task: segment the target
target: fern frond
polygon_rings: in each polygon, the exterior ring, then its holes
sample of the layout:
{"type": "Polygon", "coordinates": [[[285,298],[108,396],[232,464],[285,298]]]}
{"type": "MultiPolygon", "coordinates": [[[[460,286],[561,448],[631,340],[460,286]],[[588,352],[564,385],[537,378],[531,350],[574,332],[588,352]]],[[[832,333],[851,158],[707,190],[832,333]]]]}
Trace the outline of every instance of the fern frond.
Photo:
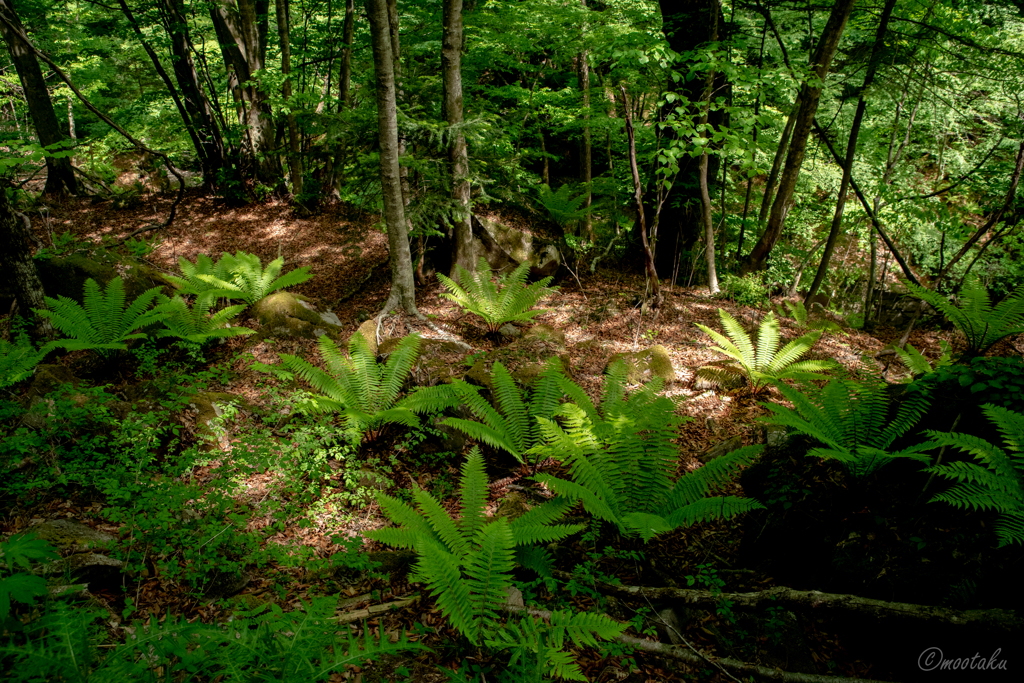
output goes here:
{"type": "Polygon", "coordinates": [[[516,453],[521,454],[528,446],[529,435],[532,430],[530,415],[522,393],[518,388],[512,376],[500,361],[495,361],[492,368],[492,390],[495,398],[495,402],[502,413],[508,438],[516,447],[516,453]]]}
{"type": "Polygon", "coordinates": [[[481,256],[474,274],[457,265],[458,282],[438,273],[438,278],[447,291],[440,295],[453,301],[469,312],[482,317],[490,332],[495,332],[505,323],[530,319],[544,311],[529,311],[546,294],[556,288],[548,288],[551,278],[545,278],[529,286],[525,284],[529,269],[529,263],[521,263],[506,279],[506,283],[500,291],[491,279],[492,275],[489,264],[481,256]]]}
{"type": "Polygon", "coordinates": [[[457,557],[463,557],[468,551],[469,545],[461,531],[446,511],[431,494],[417,487],[414,493],[414,497],[421,514],[435,534],[440,538],[449,552],[457,557]]]}
{"type": "Polygon", "coordinates": [[[513,537],[507,518],[502,518],[483,527],[478,548],[467,555],[465,562],[465,571],[472,601],[474,616],[484,628],[495,621],[499,611],[507,598],[506,589],[511,583],[511,573],[514,567],[513,537]]]}
{"type": "Polygon", "coordinates": [[[486,521],[485,508],[487,493],[487,482],[483,458],[478,448],[474,447],[467,457],[466,461],[463,465],[459,491],[462,503],[459,524],[462,535],[469,539],[475,539],[486,521]]]}
{"type": "Polygon", "coordinates": [[[668,517],[668,521],[672,528],[680,526],[690,526],[700,522],[719,519],[726,519],[755,510],[765,508],[760,502],[754,499],[731,496],[720,496],[718,497],[706,498],[696,501],[676,510],[668,517]]]}
{"type": "Polygon", "coordinates": [[[451,624],[474,644],[478,643],[481,633],[481,622],[475,610],[476,605],[471,594],[471,586],[463,580],[460,564],[454,556],[432,545],[425,545],[417,549],[420,557],[417,574],[426,578],[428,590],[437,599],[437,603],[451,624]]]}

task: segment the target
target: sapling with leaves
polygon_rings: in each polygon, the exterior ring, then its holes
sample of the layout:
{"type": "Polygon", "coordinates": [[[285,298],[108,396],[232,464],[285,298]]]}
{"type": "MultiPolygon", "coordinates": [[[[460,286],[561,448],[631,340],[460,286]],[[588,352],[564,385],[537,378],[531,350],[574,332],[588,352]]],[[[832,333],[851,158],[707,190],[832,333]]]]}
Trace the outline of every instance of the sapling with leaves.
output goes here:
{"type": "MultiPolygon", "coordinates": [[[[320,393],[306,402],[305,408],[314,412],[339,412],[345,420],[347,436],[352,443],[358,444],[365,439],[374,440],[387,425],[397,423],[412,427],[418,424],[418,419],[412,411],[396,403],[403,386],[418,356],[420,337],[415,334],[407,336],[400,341],[385,363],[380,364],[364,336],[358,332],[351,337],[348,347],[349,357],[345,356],[328,334],[319,338],[319,350],[327,368],[326,372],[301,358],[286,354],[280,354],[284,366],[320,393]]],[[[258,369],[270,369],[261,365],[258,369]]]]}
{"type": "Polygon", "coordinates": [[[824,373],[840,368],[835,362],[826,360],[800,360],[813,346],[822,334],[821,330],[813,330],[791,341],[779,349],[781,334],[779,322],[771,311],[764,319],[759,327],[756,346],[751,337],[737,320],[725,310],[718,309],[725,335],[699,324],[695,325],[718,343],[713,349],[728,356],[729,360],[722,364],[705,366],[697,370],[698,377],[720,385],[728,385],[732,377],[740,375],[746,379],[751,390],[755,395],[768,384],[787,379],[806,381],[829,379],[824,373]]]}
{"type": "Polygon", "coordinates": [[[913,385],[902,394],[894,411],[888,386],[883,383],[862,382],[851,380],[833,380],[821,389],[813,388],[802,391],[781,383],[776,386],[787,401],[793,404],[793,408],[774,403],[765,403],[771,414],[760,419],[764,422],[782,426],[811,438],[819,444],[808,451],[807,456],[840,461],[854,477],[866,477],[896,459],[909,459],[926,462],[929,445],[920,443],[892,451],[893,443],[914,429],[931,404],[930,392],[913,385]]]}
{"type": "Polygon", "coordinates": [[[933,466],[928,470],[956,483],[951,488],[933,497],[932,501],[944,502],[959,508],[989,510],[1001,513],[995,528],[1000,547],[1012,544],[1024,544],[1024,414],[991,404],[984,404],[981,410],[1003,436],[1004,448],[969,434],[928,431],[931,440],[927,447],[955,447],[973,456],[976,462],[957,461],[933,466]]]}
{"type": "Polygon", "coordinates": [[[85,281],[83,304],[62,296],[57,299],[45,297],[49,310],[43,309],[36,310],[37,314],[50,318],[52,325],[69,339],[54,341],[54,345],[71,350],[95,350],[104,356],[114,351],[127,349],[127,342],[148,337],[141,330],[151,325],[157,324],[167,317],[166,299],[158,286],[147,290],[134,299],[130,305],[126,305],[126,295],[123,281],[118,277],[110,281],[103,291],[93,278],[85,281]]]}
{"type": "Polygon", "coordinates": [[[1024,333],[1024,285],[1020,285],[997,304],[993,305],[989,293],[978,278],[972,274],[967,277],[959,294],[959,305],[953,305],[946,296],[909,282],[903,282],[911,294],[934,307],[956,326],[965,337],[966,345],[961,357],[968,358],[981,355],[1002,339],[1008,336],[1024,333]]]}
{"type": "MultiPolygon", "coordinates": [[[[475,645],[487,644],[515,650],[515,645],[502,635],[507,617],[503,612],[517,562],[545,574],[550,574],[548,559],[532,546],[556,541],[583,530],[583,525],[554,525],[570,508],[569,500],[555,498],[533,508],[517,518],[489,519],[486,514],[488,485],[481,453],[475,447],[463,465],[459,491],[461,503],[459,517],[455,521],[434,497],[414,484],[413,497],[416,508],[392,496],[377,494],[382,510],[399,526],[368,532],[368,537],[396,548],[414,550],[418,557],[411,580],[425,585],[452,626],[475,645]]],[[[556,626],[578,644],[592,644],[595,635],[605,638],[616,637],[624,627],[601,615],[571,615],[559,613],[556,626]]],[[[583,680],[577,666],[559,650],[546,649],[541,667],[547,672],[573,680],[583,680]]]]}
{"type": "Polygon", "coordinates": [[[438,412],[465,404],[477,420],[453,417],[447,418],[442,422],[479,441],[510,454],[521,462],[525,462],[528,450],[540,442],[538,417],[552,417],[562,398],[568,381],[563,374],[560,360],[553,357],[528,389],[520,390],[510,373],[500,361],[494,361],[491,373],[491,392],[493,396],[493,405],[481,395],[481,388],[461,380],[442,385],[420,388],[403,401],[402,405],[418,413],[438,412]]]}
{"type": "Polygon", "coordinates": [[[546,295],[557,289],[548,287],[553,278],[547,277],[527,285],[530,263],[524,262],[505,277],[504,284],[500,287],[493,281],[490,266],[481,256],[475,273],[471,273],[460,266],[457,267],[457,282],[439,273],[438,278],[447,290],[442,296],[455,302],[467,311],[483,318],[489,333],[495,333],[506,323],[529,320],[546,311],[540,309],[530,310],[546,295]]]}
{"type": "Polygon", "coordinates": [[[564,462],[572,478],[565,480],[546,474],[537,474],[536,479],[559,495],[582,503],[589,513],[616,526],[621,534],[638,536],[646,542],[658,534],[706,520],[723,519],[763,507],[758,501],[734,496],[707,497],[713,488],[726,484],[738,468],[749,465],[760,450],[760,445],[740,448],[672,481],[679,455],[674,441],[683,418],[675,416],[675,403],[658,393],[663,381],[656,379],[627,396],[625,391],[626,369],[622,363],[614,363],[606,374],[602,404],[597,408],[581,390],[571,396],[575,403],[564,403],[552,419],[538,418],[545,443],[532,449],[536,454],[564,462]]]}

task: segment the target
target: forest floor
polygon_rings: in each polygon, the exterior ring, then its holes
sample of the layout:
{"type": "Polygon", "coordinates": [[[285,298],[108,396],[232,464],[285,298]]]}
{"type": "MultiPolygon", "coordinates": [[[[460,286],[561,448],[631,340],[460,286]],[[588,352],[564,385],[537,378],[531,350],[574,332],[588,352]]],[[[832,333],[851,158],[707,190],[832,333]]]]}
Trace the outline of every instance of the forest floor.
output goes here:
{"type": "MultiPolygon", "coordinates": [[[[570,273],[558,282],[559,290],[540,304],[548,310],[534,320],[564,332],[573,379],[593,396],[599,394],[604,369],[613,353],[639,351],[658,343],[667,349],[677,375],[664,391],[678,400],[679,413],[691,419],[681,427],[678,438],[680,471],[699,466],[698,456],[728,438],[739,436],[746,445],[760,440],[756,418],[767,411],[744,389],[726,392],[695,388],[695,369],[721,358],[695,323],[721,330],[718,311],[721,307],[752,328],[767,311],[738,306],[697,287],[663,287],[664,304],[653,313],[638,305],[644,286],[643,276],[603,269],[596,274],[570,273]]],[[[342,322],[346,336],[381,309],[389,289],[387,242],[375,216],[336,206],[312,216],[299,216],[281,202],[235,208],[190,190],[172,226],[146,234],[156,247],[144,260],[162,271],[177,272],[177,260],[240,250],[257,254],[265,263],[281,254],[286,270],[307,265],[315,277],[291,290],[309,298],[320,311],[333,311],[342,322]]],[[[148,195],[129,207],[73,199],[31,216],[37,236],[49,247],[65,232],[82,241],[119,240],[141,226],[165,219],[171,196],[148,195]]],[[[267,544],[307,548],[311,557],[328,558],[343,549],[344,539],[386,523],[374,502],[358,506],[329,504],[269,533],[273,519],[251,518],[248,530],[262,533],[267,544]]],[[[706,561],[719,562],[730,591],[759,590],[773,585],[772,577],[751,571],[725,568],[736,556],[735,525],[706,524],[669,535],[647,549],[649,559],[660,558],[680,579],[706,561]]],[[[299,568],[273,565],[252,572],[241,595],[270,596],[282,605],[296,605],[311,593],[335,588],[351,598],[347,610],[385,603],[413,592],[404,581],[390,584],[364,576],[354,585],[325,581],[299,568]]],[[[211,383],[206,390],[237,395],[253,406],[265,406],[283,387],[250,367],[253,360],[273,364],[278,353],[293,353],[316,363],[319,355],[312,340],[263,341],[238,337],[226,342],[216,356],[232,365],[224,383],[211,383]]],[[[118,613],[129,594],[141,613],[177,613],[189,618],[216,619],[223,609],[180,582],[152,577],[136,577],[122,591],[100,595],[118,613]]],[[[873,356],[902,336],[904,329],[880,328],[869,334],[852,329],[836,317],[842,332],[826,332],[808,357],[833,359],[857,376],[878,376],[887,368],[873,356]]],[[[44,518],[72,518],[118,534],[121,526],[101,518],[102,502],[72,497],[31,506],[7,505],[0,526],[5,534],[21,531],[44,518]]],[[[474,354],[495,350],[497,344],[454,304],[439,295],[444,291],[436,280],[416,291],[419,309],[438,329],[471,345],[474,354]]],[[[369,622],[372,629],[415,632],[417,623],[438,628],[437,634],[423,638],[437,653],[421,657],[420,680],[433,680],[426,663],[459,664],[444,641],[455,634],[422,601],[369,622]]],[[[589,680],[678,680],[660,659],[646,656],[602,658],[596,650],[579,655],[589,680]]],[[[410,480],[448,496],[449,508],[460,461],[398,465],[384,490],[408,488],[410,480]]],[[[829,631],[806,633],[816,662],[835,661],[834,675],[863,676],[873,674],[868,653],[853,654],[829,631]]],[[[526,485],[527,469],[510,466],[492,469],[492,509],[511,486],[526,485]]],[[[938,356],[942,339],[954,341],[950,330],[914,329],[909,341],[931,359],[938,356]]],[[[392,338],[414,331],[435,338],[438,333],[419,320],[394,315],[384,320],[381,333],[392,338]]],[[[250,500],[270,496],[276,483],[272,471],[253,472],[241,486],[250,500]]],[[[687,633],[698,646],[715,643],[721,617],[707,613],[687,633]]],[[[624,584],[639,580],[641,572],[624,559],[607,565],[624,584]]],[[[241,441],[254,422],[244,413],[231,425],[227,440],[241,441]]],[[[1003,355],[1024,354],[1024,339],[1004,342],[1003,355]]],[[[783,318],[783,337],[791,338],[805,332],[783,318]]],[[[886,374],[891,383],[907,373],[897,362],[886,374]]],[[[125,393],[132,378],[115,377],[115,391],[125,393]]],[[[337,680],[359,680],[361,672],[352,668],[337,680]]],[[[571,599],[584,608],[595,598],[582,594],[571,599]]],[[[202,467],[193,473],[193,481],[203,482],[202,467]]],[[[74,365],[77,356],[70,353],[63,362],[74,365]]],[[[389,674],[377,671],[378,680],[389,680],[389,674]]],[[[577,550],[581,562],[587,559],[583,548],[577,550]]],[[[254,319],[240,323],[255,328],[254,319]]]]}

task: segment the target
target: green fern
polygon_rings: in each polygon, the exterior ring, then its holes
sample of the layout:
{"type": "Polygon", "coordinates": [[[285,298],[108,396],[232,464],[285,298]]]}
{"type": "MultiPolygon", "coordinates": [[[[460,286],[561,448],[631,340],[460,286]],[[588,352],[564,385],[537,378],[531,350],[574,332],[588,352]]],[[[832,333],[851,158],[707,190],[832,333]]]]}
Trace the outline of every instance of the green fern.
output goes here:
{"type": "Polygon", "coordinates": [[[327,368],[327,372],[298,357],[281,353],[282,363],[321,394],[312,398],[307,407],[314,411],[336,411],[345,418],[348,439],[358,445],[364,438],[375,439],[387,424],[398,423],[412,427],[419,423],[415,414],[407,408],[395,404],[419,353],[420,336],[413,334],[401,339],[385,364],[379,364],[365,337],[357,332],[349,340],[349,357],[344,356],[335,343],[326,335],[320,337],[319,348],[327,368]]]}
{"type": "Polygon", "coordinates": [[[368,537],[394,547],[415,550],[419,558],[411,580],[425,584],[450,623],[474,644],[479,644],[498,629],[500,613],[507,598],[507,589],[511,586],[517,548],[540,543],[550,543],[582,530],[583,525],[552,525],[570,508],[566,501],[555,499],[538,506],[512,521],[506,518],[488,520],[485,515],[487,484],[482,455],[475,447],[463,467],[460,486],[461,500],[461,518],[453,520],[439,502],[427,492],[414,486],[413,497],[418,510],[397,498],[378,493],[380,507],[398,527],[368,532],[368,537]]]}
{"type": "Polygon", "coordinates": [[[545,680],[552,676],[565,680],[584,681],[588,680],[570,654],[563,649],[570,642],[578,647],[597,647],[598,638],[609,640],[616,639],[627,627],[602,614],[553,611],[547,621],[535,615],[527,614],[517,621],[510,621],[485,642],[488,646],[500,650],[510,650],[512,654],[508,665],[510,670],[523,674],[517,680],[545,680]]]}
{"type": "Polygon", "coordinates": [[[931,448],[945,446],[958,448],[972,455],[980,463],[958,462],[934,466],[929,471],[957,482],[952,488],[933,497],[931,501],[942,501],[959,508],[993,510],[1002,514],[995,528],[1000,547],[1015,543],[1024,544],[1024,414],[991,404],[984,404],[981,410],[1003,435],[1004,449],[969,434],[929,431],[931,448]]]}
{"type": "Polygon", "coordinates": [[[988,292],[976,276],[970,275],[965,281],[960,293],[960,305],[954,305],[945,296],[912,283],[904,282],[910,293],[934,307],[955,325],[965,335],[966,347],[963,354],[965,358],[981,355],[999,341],[1008,336],[1024,333],[1024,285],[1019,286],[998,304],[993,306],[988,292]]]}
{"type": "Polygon", "coordinates": [[[231,258],[221,258],[215,263],[207,254],[199,254],[194,264],[183,257],[179,257],[178,261],[183,277],[168,275],[164,276],[175,285],[181,294],[195,296],[199,300],[206,301],[210,306],[214,300],[221,298],[234,298],[236,294],[235,288],[220,287],[206,280],[201,276],[210,276],[218,280],[229,282],[234,278],[229,267],[231,262],[231,258]]]}
{"type": "MultiPolygon", "coordinates": [[[[791,341],[780,349],[780,325],[772,312],[767,315],[760,326],[756,345],[739,322],[723,309],[719,309],[719,315],[727,336],[699,324],[695,325],[720,345],[713,348],[729,357],[734,366],[745,375],[752,393],[757,394],[761,388],[772,382],[789,379],[802,380],[815,380],[828,379],[821,373],[837,369],[839,365],[832,361],[816,360],[799,360],[816,342],[821,334],[820,330],[812,331],[791,341]]],[[[697,375],[714,383],[720,368],[698,368],[697,375]]]]}
{"type": "Polygon", "coordinates": [[[531,310],[543,296],[558,289],[546,287],[553,278],[547,277],[528,285],[526,283],[529,271],[529,263],[522,263],[506,277],[503,287],[499,288],[492,280],[492,274],[487,260],[481,257],[475,273],[471,273],[460,266],[457,267],[458,283],[442,274],[437,276],[447,290],[442,296],[455,302],[467,311],[483,318],[490,333],[494,333],[503,325],[510,322],[530,320],[545,311],[541,309],[531,310]]]}
{"type": "Polygon", "coordinates": [[[491,376],[494,406],[482,397],[481,388],[461,380],[438,386],[420,388],[400,404],[418,413],[435,412],[463,405],[468,407],[478,421],[459,418],[446,418],[444,423],[489,446],[509,453],[521,462],[525,462],[527,450],[540,443],[538,417],[552,417],[562,398],[568,381],[562,373],[560,360],[553,357],[531,387],[524,392],[520,390],[509,372],[499,360],[494,363],[491,376]]]}
{"type": "Polygon", "coordinates": [[[919,444],[896,451],[889,450],[893,443],[914,428],[931,403],[927,391],[910,389],[906,392],[893,417],[886,385],[845,380],[833,380],[823,388],[804,392],[780,383],[778,389],[794,408],[771,403],[763,404],[774,414],[763,417],[761,421],[786,427],[809,437],[822,445],[809,450],[808,456],[832,459],[842,462],[850,473],[857,477],[867,476],[898,457],[926,462],[927,444],[919,444]]]}
{"type": "Polygon", "coordinates": [[[616,362],[606,375],[603,400],[599,409],[581,391],[571,398],[577,402],[564,404],[555,415],[559,421],[538,417],[545,443],[532,450],[542,455],[564,461],[572,477],[571,482],[542,473],[535,478],[557,494],[581,503],[592,515],[617,526],[623,535],[638,535],[646,542],[658,534],[705,520],[727,518],[762,507],[757,501],[730,496],[706,498],[711,489],[726,483],[737,468],[749,464],[761,447],[743,447],[672,482],[679,453],[674,443],[678,426],[685,421],[674,414],[675,403],[660,394],[661,380],[656,380],[625,397],[626,367],[616,362]]]}
{"type": "Polygon", "coordinates": [[[894,347],[895,352],[914,377],[918,377],[930,374],[937,369],[951,364],[951,349],[948,343],[944,340],[940,342],[941,354],[934,365],[908,342],[904,348],[894,347]]]}
{"type": "Polygon", "coordinates": [[[589,212],[585,205],[587,194],[583,193],[575,197],[571,197],[571,189],[568,184],[564,184],[556,191],[552,191],[549,185],[542,184],[538,186],[538,201],[558,225],[564,228],[584,218],[589,212]]]}
{"type": "MultiPolygon", "coordinates": [[[[841,327],[833,321],[825,319],[813,319],[802,300],[794,301],[783,301],[785,308],[780,304],[776,309],[777,316],[781,318],[790,317],[797,328],[826,331],[843,332],[841,327]]],[[[824,310],[822,306],[815,302],[812,306],[812,311],[815,305],[820,309],[824,310]]]]}
{"type": "Polygon", "coordinates": [[[247,327],[237,326],[233,327],[228,324],[245,309],[245,305],[239,305],[227,307],[211,315],[210,306],[212,299],[208,296],[199,296],[191,307],[178,295],[164,305],[168,315],[162,321],[166,329],[155,334],[156,337],[173,337],[202,345],[214,339],[253,334],[255,332],[247,327]]]}
{"type": "Polygon", "coordinates": [[[0,389],[13,385],[32,375],[35,368],[55,346],[50,342],[37,350],[26,335],[21,335],[14,344],[0,338],[0,389]]]}
{"type": "Polygon", "coordinates": [[[55,345],[71,350],[96,350],[102,354],[112,351],[126,349],[128,341],[148,337],[145,333],[135,331],[160,322],[168,315],[164,303],[154,306],[157,301],[164,298],[158,286],[145,291],[126,307],[126,297],[122,280],[119,276],[110,281],[103,292],[93,279],[88,279],[84,286],[83,304],[62,296],[55,300],[47,296],[45,300],[50,310],[38,309],[36,313],[51,319],[52,325],[70,339],[56,341],[55,345]]]}
{"type": "Polygon", "coordinates": [[[313,276],[305,265],[280,276],[284,263],[283,256],[274,260],[264,269],[258,256],[239,251],[234,255],[224,253],[216,265],[214,273],[196,273],[195,277],[211,286],[208,296],[213,292],[218,296],[244,300],[249,306],[274,292],[309,280],[313,276]],[[223,275],[230,272],[230,280],[223,275]]]}

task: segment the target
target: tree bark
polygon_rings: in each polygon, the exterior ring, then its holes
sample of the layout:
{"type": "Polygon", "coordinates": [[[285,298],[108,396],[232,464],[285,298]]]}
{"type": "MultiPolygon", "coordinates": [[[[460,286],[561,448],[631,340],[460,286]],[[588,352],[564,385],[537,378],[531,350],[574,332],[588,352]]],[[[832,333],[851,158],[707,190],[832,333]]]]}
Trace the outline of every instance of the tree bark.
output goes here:
{"type": "MultiPolygon", "coordinates": [[[[0,0],[0,13],[6,21],[0,21],[0,30],[20,79],[40,145],[51,152],[65,141],[38,61],[33,49],[22,37],[25,32],[11,0],[0,0]]],[[[47,178],[43,192],[48,195],[77,194],[78,189],[69,155],[58,158],[46,153],[47,178]]]]}
{"type": "Polygon", "coordinates": [[[620,85],[620,92],[623,98],[626,128],[629,147],[629,158],[634,188],[634,195],[637,208],[641,239],[644,256],[645,271],[652,287],[651,308],[658,308],[661,302],[660,285],[653,257],[647,237],[647,229],[644,211],[642,186],[637,165],[635,139],[631,116],[628,104],[625,87],[620,85]]]}
{"type": "Polygon", "coordinates": [[[450,277],[456,281],[459,267],[471,272],[475,269],[470,202],[471,189],[468,177],[469,171],[468,152],[465,136],[460,128],[464,119],[463,93],[461,71],[461,58],[464,41],[463,0],[444,0],[443,11],[442,68],[444,98],[443,103],[444,114],[449,130],[448,152],[452,184],[453,211],[452,216],[454,238],[452,264],[450,277]]]}
{"type": "Polygon", "coordinates": [[[294,197],[303,194],[303,170],[298,129],[295,116],[288,102],[292,96],[290,53],[290,9],[288,0],[275,0],[275,7],[282,64],[281,69],[285,79],[282,85],[282,95],[288,108],[287,119],[289,153],[288,157],[289,173],[294,197]]]}
{"type": "Polygon", "coordinates": [[[271,186],[278,186],[281,180],[281,167],[274,148],[275,127],[267,93],[250,82],[254,73],[265,68],[266,48],[269,26],[269,0],[218,0],[210,4],[209,10],[226,67],[233,75],[232,87],[233,95],[240,106],[239,122],[245,127],[246,135],[243,150],[246,164],[252,169],[257,180],[271,186]]]}
{"type": "Polygon", "coordinates": [[[410,315],[419,315],[415,301],[414,276],[401,185],[399,165],[399,145],[396,89],[390,23],[386,0],[367,0],[366,5],[370,25],[375,74],[375,83],[380,153],[380,169],[390,255],[390,266],[392,278],[391,290],[382,312],[386,313],[399,305],[410,315]]]}
{"type": "Polygon", "coordinates": [[[350,85],[351,79],[352,45],[354,37],[354,21],[355,15],[354,0],[346,0],[346,7],[343,28],[343,40],[344,46],[342,54],[339,89],[339,111],[349,108],[351,104],[351,90],[350,85]]]}
{"type": "MultiPolygon", "coordinates": [[[[710,70],[705,80],[705,89],[702,95],[702,114],[700,120],[700,126],[705,128],[703,135],[705,139],[702,149],[698,171],[705,241],[705,254],[709,291],[713,294],[720,292],[717,278],[714,228],[710,195],[708,186],[709,148],[712,136],[706,127],[709,120],[715,76],[715,72],[710,70]]],[[[709,10],[706,20],[710,26],[709,37],[712,44],[718,40],[718,18],[720,11],[717,1],[709,10]]]]}
{"type": "Polygon", "coordinates": [[[765,231],[755,245],[744,266],[745,271],[763,269],[771,252],[781,235],[785,220],[806,151],[807,140],[811,132],[823,85],[847,22],[856,0],[838,0],[833,6],[829,19],[817,45],[813,59],[814,83],[805,83],[800,91],[799,104],[793,134],[779,186],[778,192],[772,205],[765,231]]]}
{"type": "Polygon", "coordinates": [[[866,100],[865,93],[872,84],[878,68],[881,62],[888,25],[896,0],[886,0],[876,32],[875,39],[858,101],[857,107],[850,131],[846,156],[843,166],[843,174],[833,218],[823,254],[814,279],[805,296],[805,305],[816,295],[827,274],[835,244],[841,228],[844,209],[849,188],[859,132],[866,109],[866,100]]]}
{"type": "MultiPolygon", "coordinates": [[[[29,246],[29,230],[25,223],[13,210],[9,203],[6,190],[0,187],[0,264],[6,276],[14,285],[15,296],[21,315],[27,318],[31,316],[33,309],[46,309],[45,294],[29,246]]],[[[36,333],[48,338],[54,334],[49,318],[39,316],[36,321],[37,325],[36,333]]]]}

